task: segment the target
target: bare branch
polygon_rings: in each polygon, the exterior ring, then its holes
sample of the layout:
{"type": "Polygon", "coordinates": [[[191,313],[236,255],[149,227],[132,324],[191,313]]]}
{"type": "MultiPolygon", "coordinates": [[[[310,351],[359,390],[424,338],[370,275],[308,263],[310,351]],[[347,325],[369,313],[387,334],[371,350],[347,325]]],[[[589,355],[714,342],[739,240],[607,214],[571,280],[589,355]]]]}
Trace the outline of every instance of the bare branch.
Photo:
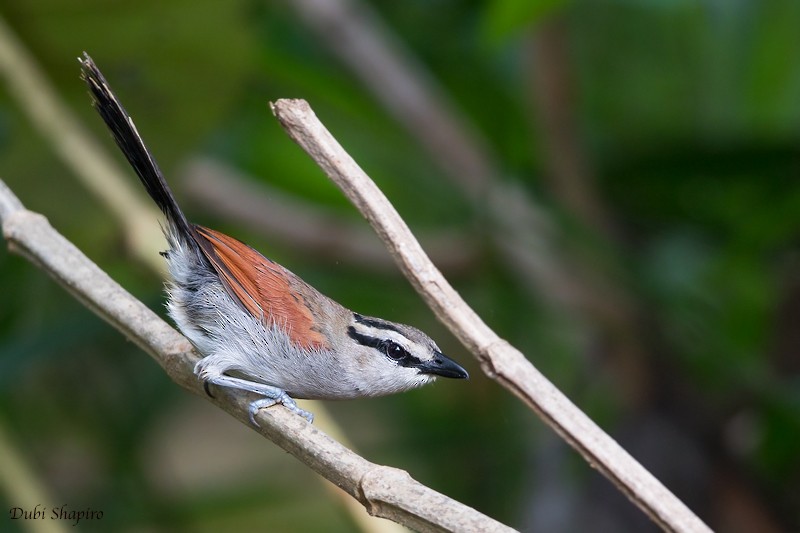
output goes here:
{"type": "Polygon", "coordinates": [[[709,531],[708,527],[678,499],[536,370],[522,354],[494,333],[460,297],[430,261],[402,219],[374,183],[345,151],[316,117],[307,102],[300,100],[279,100],[272,105],[273,112],[287,132],[317,163],[363,214],[381,237],[408,278],[440,319],[479,360],[485,373],[521,399],[585,458],[590,465],[597,468],[658,524],[667,530],[682,531],[709,531]]]}
{"type": "MultiPolygon", "coordinates": [[[[192,370],[199,357],[187,340],[122,288],[55,230],[42,215],[25,210],[7,186],[0,180],[0,224],[11,251],[24,256],[41,268],[85,305],[128,337],[160,364],[173,381],[198,395],[202,395],[249,427],[248,408],[251,397],[229,389],[220,389],[214,399],[206,397],[192,370]]],[[[361,502],[370,514],[391,519],[420,531],[472,531],[509,532],[513,530],[490,518],[415,481],[404,471],[372,463],[359,456],[298,416],[283,408],[270,408],[258,412],[259,432],[361,502]]]]}

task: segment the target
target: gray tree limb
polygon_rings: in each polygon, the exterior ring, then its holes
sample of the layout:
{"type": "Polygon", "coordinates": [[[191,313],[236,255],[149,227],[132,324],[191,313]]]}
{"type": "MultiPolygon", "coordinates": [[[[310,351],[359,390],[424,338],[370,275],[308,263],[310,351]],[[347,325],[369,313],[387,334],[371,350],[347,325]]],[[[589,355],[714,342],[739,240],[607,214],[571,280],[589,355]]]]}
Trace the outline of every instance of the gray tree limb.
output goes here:
{"type": "Polygon", "coordinates": [[[4,182],[0,181],[0,224],[10,250],[25,257],[46,272],[86,306],[117,329],[151,356],[177,384],[194,393],[203,396],[242,422],[260,433],[361,502],[370,514],[390,519],[420,531],[471,531],[512,532],[510,528],[416,481],[405,471],[372,463],[356,454],[300,417],[283,408],[263,409],[256,415],[260,428],[252,428],[248,420],[248,405],[252,398],[230,389],[220,389],[214,398],[207,398],[200,383],[193,374],[193,366],[200,357],[185,338],[115,282],[71,243],[56,231],[42,215],[26,210],[4,182]]]}
{"type": "Polygon", "coordinates": [[[271,105],[273,112],[292,139],[306,151],[367,219],[382,239],[404,273],[438,317],[476,357],[485,373],[519,398],[534,411],[567,442],[580,453],[591,466],[598,469],[655,522],[668,531],[710,531],[708,527],[673,494],[580,410],[527,360],[524,355],[494,333],[449,284],[429,259],[401,217],[374,183],[347,153],[318,119],[305,100],[279,100],[271,105]]]}

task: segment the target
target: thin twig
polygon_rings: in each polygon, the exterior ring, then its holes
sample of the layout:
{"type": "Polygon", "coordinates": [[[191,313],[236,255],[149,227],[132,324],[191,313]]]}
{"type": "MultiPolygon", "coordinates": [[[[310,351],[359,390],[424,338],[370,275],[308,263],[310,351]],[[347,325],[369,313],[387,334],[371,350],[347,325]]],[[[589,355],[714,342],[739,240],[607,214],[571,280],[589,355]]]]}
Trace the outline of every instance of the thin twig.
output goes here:
{"type": "Polygon", "coordinates": [[[590,465],[597,468],[649,516],[664,529],[678,531],[709,531],[708,527],[677,498],[571,402],[537,370],[521,353],[495,334],[462,299],[430,261],[400,216],[374,183],[345,151],[316,117],[307,102],[300,100],[279,100],[272,105],[272,110],[291,138],[301,146],[336,184],[367,219],[384,241],[403,271],[439,318],[479,360],[485,373],[520,398],[585,458],[590,465]]]}
{"type": "MultiPolygon", "coordinates": [[[[85,305],[124,334],[149,354],[177,384],[209,400],[251,428],[248,417],[249,396],[229,389],[220,389],[214,398],[208,398],[191,370],[199,357],[187,340],[143,304],[128,293],[54,229],[42,215],[25,210],[5,184],[0,180],[0,223],[10,250],[27,258],[46,272],[85,305]]],[[[513,530],[475,510],[429,488],[412,479],[405,471],[372,463],[356,454],[302,418],[283,408],[271,408],[259,411],[257,418],[260,433],[344,490],[364,505],[370,514],[390,519],[420,531],[472,531],[509,532],[513,530]]]]}

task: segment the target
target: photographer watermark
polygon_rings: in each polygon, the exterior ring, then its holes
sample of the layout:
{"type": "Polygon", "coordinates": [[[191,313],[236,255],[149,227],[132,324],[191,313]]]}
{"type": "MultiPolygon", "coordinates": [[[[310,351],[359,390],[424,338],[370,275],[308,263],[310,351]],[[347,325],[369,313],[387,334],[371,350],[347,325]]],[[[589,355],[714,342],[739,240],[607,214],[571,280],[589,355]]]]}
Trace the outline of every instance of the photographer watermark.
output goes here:
{"type": "Polygon", "coordinates": [[[81,520],[102,520],[104,511],[88,508],[81,510],[72,509],[66,504],[49,509],[41,504],[37,504],[33,509],[24,509],[21,507],[11,507],[9,510],[9,518],[13,520],[61,520],[71,522],[73,526],[77,526],[81,520]]]}

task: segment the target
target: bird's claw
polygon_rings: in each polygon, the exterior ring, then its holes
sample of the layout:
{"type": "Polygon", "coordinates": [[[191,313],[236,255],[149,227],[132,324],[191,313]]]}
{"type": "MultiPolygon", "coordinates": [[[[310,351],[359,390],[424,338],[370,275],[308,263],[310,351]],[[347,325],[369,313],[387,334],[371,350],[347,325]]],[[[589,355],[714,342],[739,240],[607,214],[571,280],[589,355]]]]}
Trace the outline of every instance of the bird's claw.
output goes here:
{"type": "Polygon", "coordinates": [[[314,415],[298,406],[294,400],[285,392],[276,398],[265,397],[251,402],[249,406],[249,417],[252,424],[257,427],[260,427],[255,418],[255,416],[259,410],[271,407],[279,403],[289,410],[305,418],[309,423],[313,423],[314,415]]]}

